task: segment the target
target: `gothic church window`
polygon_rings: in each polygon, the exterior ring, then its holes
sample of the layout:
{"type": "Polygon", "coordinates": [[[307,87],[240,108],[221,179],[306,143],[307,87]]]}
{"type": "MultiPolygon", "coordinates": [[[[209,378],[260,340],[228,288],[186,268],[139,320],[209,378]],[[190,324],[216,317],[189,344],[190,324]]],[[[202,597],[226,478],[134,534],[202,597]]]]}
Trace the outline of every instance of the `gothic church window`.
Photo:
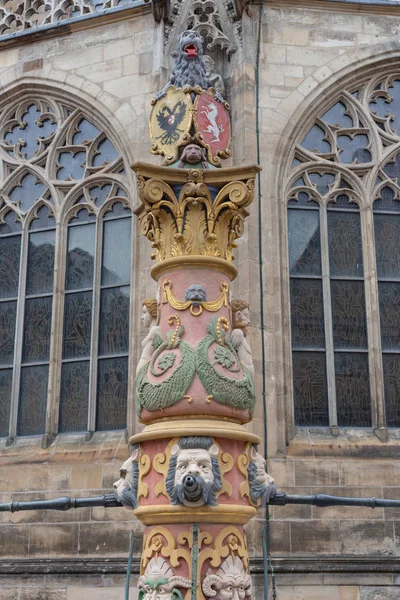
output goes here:
{"type": "Polygon", "coordinates": [[[295,426],[368,427],[400,427],[400,245],[400,75],[389,73],[361,81],[356,88],[343,89],[334,102],[324,108],[300,137],[294,151],[287,191],[293,388],[295,426]]]}
{"type": "Polygon", "coordinates": [[[48,429],[49,415],[59,424],[59,432],[125,429],[126,423],[131,256],[131,203],[123,161],[107,132],[73,102],[60,101],[49,93],[35,95],[4,107],[0,115],[1,186],[0,191],[0,388],[0,436],[8,437],[57,433],[48,429]]]}

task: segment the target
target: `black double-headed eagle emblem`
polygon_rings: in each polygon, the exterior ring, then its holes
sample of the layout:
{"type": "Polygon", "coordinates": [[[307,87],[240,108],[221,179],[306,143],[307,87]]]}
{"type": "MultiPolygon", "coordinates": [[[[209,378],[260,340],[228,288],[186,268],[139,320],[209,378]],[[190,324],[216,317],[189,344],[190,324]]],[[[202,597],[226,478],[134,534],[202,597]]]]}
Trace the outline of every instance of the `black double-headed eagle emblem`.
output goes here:
{"type": "Polygon", "coordinates": [[[179,139],[180,135],[185,130],[178,128],[185,116],[187,108],[185,104],[181,99],[171,108],[165,104],[156,115],[157,120],[159,127],[163,133],[155,138],[158,140],[164,145],[170,145],[176,143],[179,139]]]}

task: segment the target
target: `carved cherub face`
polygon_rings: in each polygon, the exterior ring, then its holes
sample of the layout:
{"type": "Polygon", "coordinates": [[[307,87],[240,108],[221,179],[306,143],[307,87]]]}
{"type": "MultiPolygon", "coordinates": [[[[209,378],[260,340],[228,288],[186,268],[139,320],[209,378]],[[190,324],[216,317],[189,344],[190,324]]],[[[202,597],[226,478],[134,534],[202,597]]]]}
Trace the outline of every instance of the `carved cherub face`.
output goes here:
{"type": "Polygon", "coordinates": [[[265,458],[256,451],[255,448],[252,448],[250,453],[251,461],[255,464],[256,468],[256,479],[259,481],[264,483],[268,485],[274,483],[274,479],[266,471],[266,462],[265,458]]]}
{"type": "Polygon", "coordinates": [[[143,324],[145,328],[149,328],[153,319],[149,310],[147,306],[145,305],[143,305],[141,319],[143,324]]]}
{"type": "Polygon", "coordinates": [[[192,450],[179,450],[179,454],[177,456],[177,462],[175,476],[175,484],[181,484],[185,475],[200,476],[203,478],[206,483],[212,484],[214,479],[210,452],[202,449],[194,449],[192,450]]]}
{"type": "Polygon", "coordinates": [[[237,321],[241,323],[242,323],[243,326],[248,326],[250,323],[250,319],[249,308],[244,308],[243,310],[239,311],[237,311],[236,316],[237,321]]]}
{"type": "Polygon", "coordinates": [[[199,306],[201,302],[206,301],[206,290],[202,285],[198,284],[193,284],[186,289],[185,297],[185,301],[191,300],[195,306],[199,306]]]}

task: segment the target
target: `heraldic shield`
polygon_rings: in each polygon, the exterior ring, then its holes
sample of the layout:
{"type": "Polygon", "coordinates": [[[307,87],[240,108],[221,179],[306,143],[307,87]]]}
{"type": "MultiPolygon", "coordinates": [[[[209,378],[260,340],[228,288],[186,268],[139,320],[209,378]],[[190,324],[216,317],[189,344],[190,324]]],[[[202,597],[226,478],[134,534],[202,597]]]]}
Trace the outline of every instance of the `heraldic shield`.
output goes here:
{"type": "Polygon", "coordinates": [[[189,132],[192,124],[192,102],[189,94],[180,89],[170,86],[167,90],[165,96],[154,102],[149,121],[150,137],[152,142],[151,151],[154,154],[162,154],[165,158],[165,162],[169,164],[178,158],[178,151],[179,147],[188,143],[191,140],[189,132]]]}
{"type": "Polygon", "coordinates": [[[215,90],[211,89],[207,91],[202,91],[197,97],[195,102],[194,119],[194,124],[196,132],[196,140],[207,149],[209,161],[216,166],[220,164],[220,157],[227,158],[231,153],[230,147],[231,143],[231,136],[229,112],[228,113],[229,106],[226,102],[222,103],[215,98],[215,90]]]}

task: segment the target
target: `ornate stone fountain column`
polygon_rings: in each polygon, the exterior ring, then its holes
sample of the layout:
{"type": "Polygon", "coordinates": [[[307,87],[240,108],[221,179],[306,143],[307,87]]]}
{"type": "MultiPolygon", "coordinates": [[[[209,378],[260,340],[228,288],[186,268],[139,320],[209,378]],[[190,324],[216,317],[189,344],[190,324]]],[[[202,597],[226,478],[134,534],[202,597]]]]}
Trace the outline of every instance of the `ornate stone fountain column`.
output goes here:
{"type": "MultiPolygon", "coordinates": [[[[164,599],[251,598],[251,584],[246,538],[243,527],[256,512],[257,503],[265,502],[274,491],[273,480],[265,473],[265,462],[256,449],[260,439],[243,426],[252,419],[256,398],[251,350],[245,338],[248,315],[245,303],[234,303],[236,326],[232,328],[231,285],[237,274],[233,254],[237,239],[242,235],[248,206],[252,203],[257,166],[216,168],[221,158],[229,155],[229,120],[226,103],[212,89],[205,92],[202,86],[175,88],[167,85],[154,103],[150,128],[154,152],[163,154],[168,167],[140,163],[134,165],[141,204],[136,212],[142,233],[151,241],[153,265],[152,275],[157,283],[157,298],[143,302],[143,321],[151,328],[144,342],[136,380],[137,413],[145,428],[129,440],[135,451],[122,468],[120,481],[116,483],[116,496],[146,525],[138,586],[140,599],[150,600],[156,594],[164,599]]],[[[190,60],[200,52],[197,32],[185,32],[177,53],[186,51],[190,60]]]]}

